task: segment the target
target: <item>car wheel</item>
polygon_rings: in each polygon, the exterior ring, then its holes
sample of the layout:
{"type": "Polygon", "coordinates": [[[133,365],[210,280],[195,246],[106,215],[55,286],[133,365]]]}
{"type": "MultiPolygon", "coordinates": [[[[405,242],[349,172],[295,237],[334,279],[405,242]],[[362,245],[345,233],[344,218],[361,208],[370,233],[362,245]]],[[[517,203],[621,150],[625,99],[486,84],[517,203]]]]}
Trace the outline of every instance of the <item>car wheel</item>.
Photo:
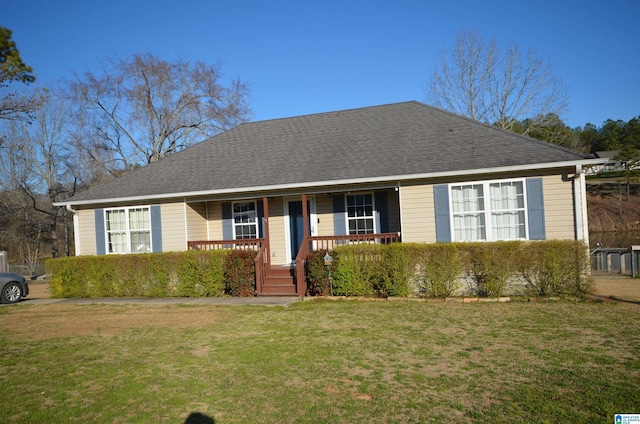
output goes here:
{"type": "Polygon", "coordinates": [[[22,296],[22,289],[18,283],[9,283],[3,288],[1,296],[1,303],[15,303],[19,301],[22,296]]]}

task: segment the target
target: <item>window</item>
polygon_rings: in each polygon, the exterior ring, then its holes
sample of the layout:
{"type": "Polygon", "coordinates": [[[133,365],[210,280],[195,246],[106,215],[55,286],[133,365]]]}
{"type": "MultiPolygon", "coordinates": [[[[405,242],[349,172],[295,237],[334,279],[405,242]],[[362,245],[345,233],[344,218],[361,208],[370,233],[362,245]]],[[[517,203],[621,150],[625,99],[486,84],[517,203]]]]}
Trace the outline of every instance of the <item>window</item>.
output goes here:
{"type": "Polygon", "coordinates": [[[450,185],[453,237],[455,241],[504,240],[527,239],[524,181],[519,180],[511,181],[483,182],[461,185],[450,185]]]}
{"type": "Polygon", "coordinates": [[[484,240],[486,236],[484,204],[484,189],[483,185],[451,186],[451,195],[453,218],[454,240],[459,241],[467,241],[484,240]]]}
{"type": "Polygon", "coordinates": [[[371,193],[364,194],[348,195],[346,196],[347,208],[347,216],[348,230],[350,235],[357,234],[371,234],[375,233],[374,222],[374,212],[373,197],[371,193]]]}
{"type": "Polygon", "coordinates": [[[489,185],[491,205],[491,218],[492,238],[496,240],[526,239],[524,189],[522,180],[517,182],[504,182],[492,183],[489,185]]]}
{"type": "Polygon", "coordinates": [[[144,253],[151,252],[151,243],[150,216],[149,207],[132,207],[134,208],[110,209],[105,211],[106,228],[107,238],[107,253],[144,253]]]}
{"type": "Polygon", "coordinates": [[[233,203],[233,214],[234,236],[235,239],[246,239],[257,238],[258,232],[258,226],[256,202],[241,202],[233,203]]]}

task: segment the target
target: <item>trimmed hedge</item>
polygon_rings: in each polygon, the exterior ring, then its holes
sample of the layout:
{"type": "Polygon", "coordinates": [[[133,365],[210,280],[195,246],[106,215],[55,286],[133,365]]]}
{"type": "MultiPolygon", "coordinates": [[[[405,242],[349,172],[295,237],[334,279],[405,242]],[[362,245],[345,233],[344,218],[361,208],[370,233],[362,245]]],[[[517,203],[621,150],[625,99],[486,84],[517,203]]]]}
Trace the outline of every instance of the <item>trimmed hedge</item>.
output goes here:
{"type": "MultiPolygon", "coordinates": [[[[229,251],[219,250],[217,251],[193,251],[146,254],[85,256],[51,259],[46,261],[46,270],[50,283],[50,289],[53,297],[87,298],[98,297],[214,297],[223,295],[227,289],[225,278],[229,265],[226,261],[229,251]]],[[[246,269],[246,264],[240,262],[238,266],[246,269]]],[[[246,258],[253,267],[253,259],[246,258]]]]}
{"type": "MultiPolygon", "coordinates": [[[[583,296],[591,292],[591,283],[589,277],[589,263],[587,246],[581,241],[548,240],[527,242],[519,241],[480,243],[410,244],[362,244],[339,246],[334,252],[334,261],[332,273],[333,294],[351,296],[377,295],[383,297],[416,295],[424,297],[444,297],[460,295],[470,295],[482,297],[498,297],[504,295],[553,296],[583,296]]],[[[319,287],[318,280],[323,280],[327,277],[320,271],[307,275],[309,287],[319,287]]],[[[325,294],[324,290],[314,289],[313,294],[325,294]]]]}
{"type": "MultiPolygon", "coordinates": [[[[505,294],[535,296],[583,296],[591,292],[588,251],[587,246],[579,241],[550,241],[428,244],[395,243],[386,245],[364,243],[337,247],[332,253],[334,259],[330,269],[324,265],[323,257],[326,251],[313,252],[307,257],[306,274],[309,295],[381,296],[401,296],[442,297],[466,295],[497,297],[505,294]]],[[[256,252],[218,250],[122,255],[79,256],[47,260],[46,267],[53,297],[183,297],[254,296],[256,287],[254,263],[256,252]]]]}
{"type": "Polygon", "coordinates": [[[461,276],[464,274],[466,260],[465,253],[461,251],[457,243],[448,243],[446,244],[438,244],[432,245],[428,248],[421,249],[418,261],[419,265],[417,273],[417,288],[420,295],[430,297],[449,297],[456,294],[461,276]]]}

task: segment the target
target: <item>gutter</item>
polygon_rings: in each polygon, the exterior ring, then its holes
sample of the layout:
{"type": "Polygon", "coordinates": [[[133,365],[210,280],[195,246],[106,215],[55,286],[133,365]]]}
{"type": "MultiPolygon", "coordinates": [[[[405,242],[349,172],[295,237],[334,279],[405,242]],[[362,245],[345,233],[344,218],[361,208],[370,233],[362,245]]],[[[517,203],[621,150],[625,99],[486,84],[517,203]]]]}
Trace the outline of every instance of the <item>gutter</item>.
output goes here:
{"type": "Polygon", "coordinates": [[[392,176],[387,176],[321,181],[247,187],[238,187],[214,190],[208,190],[135,196],[82,200],[76,201],[72,200],[54,203],[54,206],[81,205],[91,205],[103,203],[124,203],[128,202],[162,200],[183,197],[190,197],[246,193],[284,190],[321,188],[342,185],[352,185],[366,183],[378,183],[394,181],[403,181],[419,179],[432,179],[456,176],[479,175],[520,171],[540,170],[567,167],[581,168],[583,166],[595,165],[607,163],[601,158],[576,161],[555,162],[544,164],[535,164],[450,171],[392,176]]]}

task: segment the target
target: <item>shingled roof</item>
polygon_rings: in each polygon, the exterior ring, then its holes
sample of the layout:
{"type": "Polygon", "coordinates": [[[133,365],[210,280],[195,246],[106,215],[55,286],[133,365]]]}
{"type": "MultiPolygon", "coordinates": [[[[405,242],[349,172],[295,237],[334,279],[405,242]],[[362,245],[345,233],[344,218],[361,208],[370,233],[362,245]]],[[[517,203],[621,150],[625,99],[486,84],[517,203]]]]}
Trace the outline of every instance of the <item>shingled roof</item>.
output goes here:
{"type": "Polygon", "coordinates": [[[478,170],[495,170],[544,168],[588,161],[590,156],[474,121],[415,101],[257,122],[245,123],[147,166],[79,194],[59,204],[87,204],[120,200],[151,199],[222,193],[239,193],[252,191],[373,181],[391,181],[441,175],[470,174],[478,170]]]}

